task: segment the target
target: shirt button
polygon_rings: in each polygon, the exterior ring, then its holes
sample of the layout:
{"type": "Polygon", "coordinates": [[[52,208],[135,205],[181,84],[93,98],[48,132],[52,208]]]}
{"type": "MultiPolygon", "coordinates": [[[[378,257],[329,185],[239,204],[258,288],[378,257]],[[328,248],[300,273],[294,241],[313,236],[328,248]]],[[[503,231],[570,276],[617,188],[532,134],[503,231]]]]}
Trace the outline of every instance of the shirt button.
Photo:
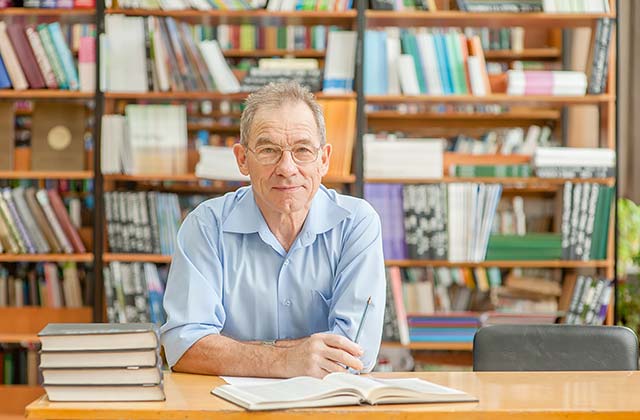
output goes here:
{"type": "Polygon", "coordinates": [[[284,261],[284,266],[287,266],[288,265],[290,261],[288,259],[284,261]]]}
{"type": "Polygon", "coordinates": [[[291,300],[288,299],[284,301],[284,305],[287,306],[287,307],[291,305],[291,300]]]}

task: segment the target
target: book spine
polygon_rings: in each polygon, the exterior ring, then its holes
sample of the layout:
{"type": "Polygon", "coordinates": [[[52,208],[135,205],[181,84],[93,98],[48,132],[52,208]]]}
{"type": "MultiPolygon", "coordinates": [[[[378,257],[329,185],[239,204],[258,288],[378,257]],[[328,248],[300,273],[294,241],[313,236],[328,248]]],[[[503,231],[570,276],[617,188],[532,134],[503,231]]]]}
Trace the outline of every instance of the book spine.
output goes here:
{"type": "Polygon", "coordinates": [[[7,34],[14,47],[17,57],[31,89],[41,89],[45,87],[45,82],[40,70],[32,49],[28,41],[21,25],[17,24],[10,24],[7,28],[7,34]]]}
{"type": "Polygon", "coordinates": [[[41,24],[36,27],[44,49],[54,74],[59,89],[69,89],[69,84],[63,68],[61,60],[56,51],[50,34],[48,28],[48,24],[41,24]]]}
{"type": "Polygon", "coordinates": [[[57,89],[58,87],[54,73],[39,36],[34,25],[30,25],[25,28],[25,33],[35,55],[36,60],[44,79],[47,88],[52,89],[57,89]]]}
{"type": "Polygon", "coordinates": [[[78,75],[74,64],[74,60],[71,52],[65,40],[59,22],[54,22],[46,26],[51,36],[54,48],[58,56],[60,57],[63,70],[69,85],[69,90],[79,90],[79,84],[78,75]]]}
{"type": "Polygon", "coordinates": [[[23,90],[29,87],[24,73],[21,67],[13,45],[12,45],[7,32],[7,26],[4,21],[0,21],[0,54],[2,57],[4,65],[10,78],[14,90],[23,90]]]}
{"type": "Polygon", "coordinates": [[[47,192],[46,190],[40,190],[36,193],[36,197],[49,223],[52,228],[54,233],[64,252],[69,254],[73,253],[73,248],[67,237],[65,235],[63,230],[58,221],[50,204],[47,192]]]}

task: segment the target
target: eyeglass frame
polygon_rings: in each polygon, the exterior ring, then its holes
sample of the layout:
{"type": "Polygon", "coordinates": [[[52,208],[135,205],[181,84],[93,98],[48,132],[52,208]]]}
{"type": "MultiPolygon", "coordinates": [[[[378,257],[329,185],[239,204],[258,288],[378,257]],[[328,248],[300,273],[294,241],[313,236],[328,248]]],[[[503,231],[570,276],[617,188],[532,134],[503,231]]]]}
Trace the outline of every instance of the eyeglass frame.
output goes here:
{"type": "Polygon", "coordinates": [[[268,147],[278,148],[281,150],[279,158],[275,161],[271,163],[264,163],[259,160],[257,152],[253,149],[248,146],[244,146],[245,149],[253,153],[259,163],[263,165],[275,165],[279,163],[282,159],[285,151],[291,152],[291,156],[293,161],[298,165],[305,165],[310,164],[318,160],[322,150],[325,145],[322,145],[318,147],[309,146],[310,149],[315,149],[316,155],[314,159],[309,161],[303,162],[298,161],[295,157],[293,151],[296,146],[297,145],[285,147],[273,144],[268,147]]]}

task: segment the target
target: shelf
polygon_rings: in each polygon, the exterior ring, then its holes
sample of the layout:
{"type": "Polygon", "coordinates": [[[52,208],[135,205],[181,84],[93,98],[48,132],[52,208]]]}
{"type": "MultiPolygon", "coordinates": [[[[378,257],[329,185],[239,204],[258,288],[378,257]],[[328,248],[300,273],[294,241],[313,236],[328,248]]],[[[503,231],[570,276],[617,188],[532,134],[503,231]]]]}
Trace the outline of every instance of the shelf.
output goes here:
{"type": "Polygon", "coordinates": [[[0,179],[92,179],[94,175],[92,171],[0,171],[0,179]]]}
{"type": "Polygon", "coordinates": [[[401,348],[413,350],[438,351],[471,351],[473,348],[473,342],[468,342],[461,343],[459,342],[431,342],[409,343],[408,345],[404,345],[398,342],[382,342],[380,346],[388,348],[401,348]]]}
{"type": "Polygon", "coordinates": [[[31,16],[42,17],[47,16],[64,17],[95,16],[96,12],[94,8],[83,9],[79,8],[60,8],[56,9],[46,8],[35,8],[13,7],[2,9],[0,9],[0,17],[19,16],[31,16]]]}
{"type": "Polygon", "coordinates": [[[209,25],[226,24],[232,24],[255,23],[274,26],[283,24],[294,25],[326,25],[351,26],[356,24],[357,11],[353,10],[339,12],[327,11],[270,11],[262,9],[258,10],[239,10],[235,11],[225,10],[178,10],[174,11],[137,9],[107,9],[104,14],[124,14],[130,16],[151,16],[172,17],[177,19],[198,22],[205,20],[209,25]]]}
{"type": "Polygon", "coordinates": [[[39,341],[37,334],[33,334],[5,333],[0,332],[0,343],[19,343],[23,342],[34,343],[38,343],[39,341]]]}
{"type": "Polygon", "coordinates": [[[509,268],[604,268],[613,267],[614,263],[612,260],[576,261],[554,260],[544,260],[532,261],[528,260],[508,261],[459,262],[454,262],[438,260],[385,260],[385,266],[410,267],[439,267],[462,268],[490,267],[509,268]]]}
{"type": "Polygon", "coordinates": [[[525,178],[517,177],[444,177],[439,179],[412,179],[382,178],[369,178],[365,179],[366,183],[425,184],[444,183],[463,183],[467,182],[476,183],[493,183],[506,184],[510,186],[518,186],[523,189],[530,187],[534,189],[538,189],[550,186],[563,186],[566,182],[579,183],[594,183],[612,186],[615,182],[615,178],[547,178],[529,177],[525,178]]]}
{"type": "Polygon", "coordinates": [[[275,49],[259,49],[251,50],[231,49],[222,50],[224,56],[230,58],[255,58],[279,56],[289,56],[299,58],[325,58],[325,50],[303,49],[297,50],[275,49]]]}
{"type": "Polygon", "coordinates": [[[164,263],[170,263],[172,258],[170,255],[152,254],[134,254],[126,253],[128,254],[118,253],[104,253],[103,256],[103,262],[111,262],[115,261],[124,262],[146,262],[163,264],[164,263]]]}
{"type": "Polygon", "coordinates": [[[0,90],[0,99],[94,99],[95,96],[93,92],[86,92],[63,90],[33,89],[18,90],[7,89],[3,90],[0,90]]]}
{"type": "Polygon", "coordinates": [[[93,262],[93,254],[89,253],[84,253],[82,254],[0,254],[0,262],[93,262]]]}
{"type": "Polygon", "coordinates": [[[12,415],[19,416],[24,420],[25,416],[24,412],[27,405],[36,399],[45,394],[45,389],[39,386],[21,385],[0,385],[0,414],[0,419],[6,420],[14,418],[13,416],[9,417],[4,415],[12,415]]]}
{"type": "Polygon", "coordinates": [[[516,52],[511,50],[485,50],[484,53],[486,60],[510,60],[533,59],[561,59],[562,54],[559,48],[554,48],[550,47],[548,48],[538,48],[524,49],[520,52],[516,52]]]}
{"type": "Polygon", "coordinates": [[[464,113],[460,112],[456,113],[451,112],[443,113],[432,112],[414,113],[402,113],[394,111],[373,111],[366,114],[368,120],[414,121],[472,121],[476,120],[485,121],[494,121],[499,120],[503,121],[516,120],[559,120],[562,113],[558,110],[532,109],[524,111],[510,111],[496,114],[490,113],[464,113]]]}
{"type": "Polygon", "coordinates": [[[467,103],[471,104],[502,103],[550,104],[559,105],[584,105],[609,103],[615,100],[614,96],[609,94],[577,96],[566,96],[532,95],[528,96],[500,94],[494,94],[486,96],[462,95],[449,95],[445,96],[423,95],[407,96],[409,95],[372,95],[366,96],[366,102],[371,105],[380,104],[407,103],[431,103],[435,104],[450,103],[467,103]]]}
{"type": "Polygon", "coordinates": [[[474,13],[455,11],[426,12],[422,11],[394,11],[366,10],[365,14],[368,27],[375,27],[398,26],[404,27],[411,26],[431,27],[452,26],[488,27],[497,28],[514,26],[514,24],[528,28],[563,28],[590,27],[594,26],[599,18],[616,18],[615,13],[594,13],[590,14],[580,13],[474,13]]]}
{"type": "MultiPolygon", "coordinates": [[[[192,173],[187,174],[178,174],[174,175],[168,174],[144,174],[136,175],[114,174],[104,175],[104,181],[140,182],[186,182],[209,181],[217,181],[206,178],[201,178],[192,173]]],[[[346,183],[355,183],[355,175],[347,175],[345,176],[327,176],[322,179],[323,183],[333,184],[346,183]]],[[[222,182],[247,183],[249,181],[221,181],[222,182]]]]}
{"type": "MultiPolygon", "coordinates": [[[[177,100],[216,100],[220,101],[227,100],[232,100],[241,101],[245,99],[250,92],[245,92],[225,94],[218,92],[196,91],[186,91],[182,92],[150,92],[142,93],[120,92],[108,92],[104,93],[104,98],[108,100],[166,100],[170,101],[177,100]]],[[[333,95],[324,94],[321,92],[315,92],[314,94],[317,99],[339,99],[356,98],[356,94],[352,92],[347,94],[333,95]]]]}
{"type": "Polygon", "coordinates": [[[53,322],[62,323],[76,323],[91,322],[93,319],[93,308],[88,306],[77,308],[59,308],[28,306],[22,307],[6,307],[0,308],[0,343],[5,339],[13,339],[17,340],[23,338],[30,341],[35,338],[37,341],[37,333],[49,323],[53,322]]]}

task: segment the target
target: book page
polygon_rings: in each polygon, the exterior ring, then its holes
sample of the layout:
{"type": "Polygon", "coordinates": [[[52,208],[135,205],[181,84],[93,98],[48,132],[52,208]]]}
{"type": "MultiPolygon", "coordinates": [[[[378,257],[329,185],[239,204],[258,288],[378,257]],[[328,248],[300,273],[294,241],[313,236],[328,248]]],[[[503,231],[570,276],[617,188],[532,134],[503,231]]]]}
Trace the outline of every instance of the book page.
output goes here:
{"type": "Polygon", "coordinates": [[[324,378],[324,382],[331,382],[343,387],[352,387],[360,391],[364,398],[372,403],[381,398],[398,397],[411,399],[422,398],[428,395],[435,396],[454,396],[467,395],[463,392],[449,388],[423,380],[415,378],[387,379],[372,378],[349,374],[339,373],[333,373],[324,378]]]}
{"type": "Polygon", "coordinates": [[[282,402],[305,401],[320,399],[330,395],[356,395],[353,392],[338,390],[339,387],[334,384],[310,377],[297,377],[295,378],[259,385],[223,385],[217,388],[227,393],[232,394],[252,404],[257,404],[271,402],[282,402]]]}
{"type": "Polygon", "coordinates": [[[357,375],[346,373],[333,373],[326,376],[322,381],[333,383],[340,387],[344,387],[355,388],[361,393],[364,398],[368,399],[372,391],[386,387],[386,385],[374,379],[357,375]]]}

